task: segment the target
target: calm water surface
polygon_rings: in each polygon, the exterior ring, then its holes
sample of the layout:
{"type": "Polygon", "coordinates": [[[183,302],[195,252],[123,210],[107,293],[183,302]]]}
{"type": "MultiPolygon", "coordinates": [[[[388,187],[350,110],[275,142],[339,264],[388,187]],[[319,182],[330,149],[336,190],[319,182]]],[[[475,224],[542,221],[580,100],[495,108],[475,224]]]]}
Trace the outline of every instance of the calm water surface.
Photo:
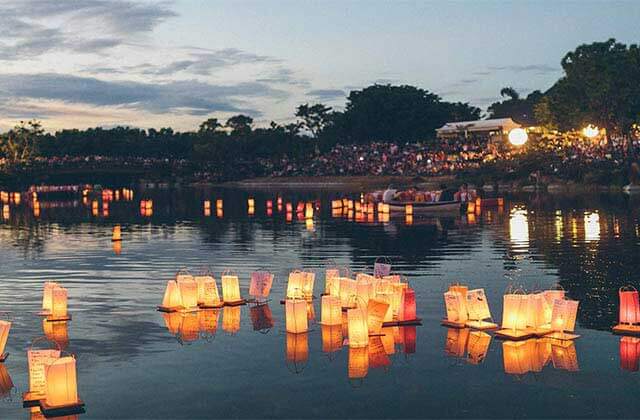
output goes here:
{"type": "MultiPolygon", "coordinates": [[[[331,193],[281,192],[285,200],[321,199],[322,209],[310,227],[302,221],[287,222],[275,205],[272,217],[266,214],[265,199],[275,199],[276,193],[184,189],[177,191],[135,191],[135,200],[110,203],[108,216],[95,217],[78,196],[41,197],[41,214],[37,219],[26,204],[11,208],[10,219],[0,222],[1,309],[13,320],[4,372],[15,386],[9,391],[6,378],[0,382],[0,418],[30,418],[29,410],[22,408],[21,394],[28,388],[26,352],[32,342],[45,334],[39,312],[44,280],[57,280],[69,289],[69,307],[74,319],[57,332],[59,342],[77,357],[79,392],[87,407],[81,418],[330,417],[637,417],[640,412],[638,361],[640,345],[628,346],[621,361],[621,339],[609,332],[617,317],[617,289],[628,283],[639,284],[640,253],[637,203],[618,196],[553,197],[549,196],[508,197],[504,210],[484,210],[480,215],[425,219],[416,216],[412,225],[392,216],[390,223],[356,222],[330,216],[331,193]],[[347,347],[329,349],[320,325],[312,321],[308,335],[293,338],[285,333],[283,306],[279,304],[289,271],[302,267],[317,272],[316,295],[324,285],[324,269],[333,264],[368,272],[379,255],[391,258],[394,271],[405,275],[416,293],[421,326],[387,331],[389,335],[370,346],[368,356],[347,347]],[[547,358],[540,363],[524,358],[522,364],[538,372],[516,374],[503,360],[503,342],[494,339],[467,352],[469,341],[464,332],[450,331],[439,324],[444,312],[442,294],[453,281],[485,288],[495,319],[500,319],[503,293],[512,284],[534,291],[560,283],[580,305],[575,346],[563,347],[540,342],[537,348],[547,358]],[[204,322],[206,329],[196,336],[155,311],[167,282],[182,266],[197,271],[207,266],[218,275],[227,268],[240,274],[242,293],[247,295],[249,272],[263,267],[275,273],[272,299],[265,308],[239,307],[240,325],[234,322],[235,311],[211,312],[204,322]],[[202,200],[224,198],[224,217],[208,216],[203,215],[202,200]],[[124,230],[120,251],[111,243],[111,228],[118,222],[124,230]],[[154,198],[152,217],[140,216],[139,199],[154,198]],[[256,199],[255,215],[247,216],[246,201],[250,195],[256,199]]],[[[318,320],[320,308],[316,300],[315,309],[318,320]]]]}

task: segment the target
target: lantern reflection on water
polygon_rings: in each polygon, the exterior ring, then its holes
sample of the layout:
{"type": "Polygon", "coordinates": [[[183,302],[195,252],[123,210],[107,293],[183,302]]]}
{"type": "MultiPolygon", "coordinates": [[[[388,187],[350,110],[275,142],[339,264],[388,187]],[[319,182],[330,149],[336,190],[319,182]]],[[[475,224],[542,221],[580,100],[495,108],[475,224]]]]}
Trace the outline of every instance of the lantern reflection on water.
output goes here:
{"type": "Polygon", "coordinates": [[[491,341],[491,336],[485,332],[479,331],[473,331],[469,333],[467,348],[467,362],[476,365],[481,364],[484,360],[487,354],[491,341]]]}
{"type": "Polygon", "coordinates": [[[452,357],[459,358],[463,358],[467,347],[467,342],[469,337],[470,331],[468,328],[447,328],[447,334],[445,344],[445,354],[452,357]]]}
{"type": "Polygon", "coordinates": [[[272,313],[270,308],[268,304],[261,304],[250,307],[250,316],[252,323],[254,331],[267,332],[274,326],[274,322],[272,313]]]}
{"type": "Polygon", "coordinates": [[[121,241],[121,229],[120,225],[116,225],[113,227],[112,234],[112,241],[121,241]]]}
{"type": "Polygon", "coordinates": [[[342,328],[340,324],[336,325],[321,325],[322,341],[322,351],[325,353],[334,353],[342,348],[343,340],[342,328]]]}
{"type": "Polygon", "coordinates": [[[215,309],[205,309],[198,312],[198,316],[199,330],[201,334],[207,334],[211,336],[215,335],[217,331],[219,312],[219,310],[215,309]]]}
{"type": "Polygon", "coordinates": [[[182,320],[182,315],[178,312],[172,312],[168,313],[162,313],[165,322],[165,326],[172,335],[177,335],[180,331],[180,327],[182,320]]]}
{"type": "Polygon", "coordinates": [[[230,334],[235,334],[240,330],[241,316],[241,306],[225,306],[223,309],[223,318],[222,327],[224,331],[230,334]]]}
{"type": "Polygon", "coordinates": [[[69,343],[68,328],[68,321],[64,321],[50,322],[46,320],[43,320],[43,331],[48,341],[55,343],[62,351],[67,347],[69,343]]]}
{"type": "Polygon", "coordinates": [[[238,277],[234,275],[222,275],[222,282],[223,302],[226,304],[235,304],[242,303],[243,301],[240,294],[239,281],[238,277]]]}
{"type": "Polygon", "coordinates": [[[390,355],[395,353],[394,329],[398,329],[400,327],[384,327],[381,331],[382,335],[380,335],[381,340],[384,348],[387,355],[390,355]]]}
{"type": "Polygon", "coordinates": [[[405,354],[412,354],[416,352],[417,327],[414,325],[410,326],[404,326],[398,327],[402,335],[403,347],[405,354]]]}
{"type": "Polygon", "coordinates": [[[0,320],[0,363],[7,359],[8,354],[5,353],[5,349],[8,339],[9,334],[11,327],[11,322],[2,320],[0,320]]]}
{"type": "Polygon", "coordinates": [[[635,372],[639,370],[640,350],[640,338],[625,336],[626,337],[621,337],[619,346],[620,358],[620,363],[621,369],[635,372]]]}
{"type": "Polygon", "coordinates": [[[349,379],[361,379],[367,376],[369,365],[369,352],[367,347],[360,347],[356,348],[350,347],[349,349],[348,362],[348,375],[349,379]]]}
{"type": "Polygon", "coordinates": [[[308,337],[308,333],[294,333],[286,332],[286,360],[289,370],[295,373],[300,373],[304,368],[309,356],[308,337]]]}
{"type": "Polygon", "coordinates": [[[391,365],[391,361],[386,352],[381,338],[380,336],[371,337],[368,348],[369,356],[369,367],[374,368],[386,367],[391,365]]]}
{"type": "Polygon", "coordinates": [[[307,305],[308,307],[307,301],[300,299],[286,299],[285,304],[285,315],[286,331],[289,333],[302,333],[308,331],[307,305]]]}
{"type": "Polygon", "coordinates": [[[638,291],[632,286],[627,286],[619,289],[619,323],[613,329],[614,331],[623,333],[626,332],[634,334],[640,333],[640,306],[638,291]]]}
{"type": "Polygon", "coordinates": [[[570,341],[555,340],[551,340],[551,356],[554,369],[566,370],[569,371],[574,372],[579,370],[576,348],[574,343],[570,341]]]}
{"type": "Polygon", "coordinates": [[[10,394],[14,386],[12,379],[7,369],[4,364],[0,364],[0,400],[4,398],[10,394]]]}
{"type": "Polygon", "coordinates": [[[347,310],[349,347],[366,347],[368,344],[368,326],[365,312],[366,309],[357,308],[347,310]]]}
{"type": "Polygon", "coordinates": [[[185,313],[181,313],[180,326],[178,336],[179,341],[185,343],[196,341],[199,337],[200,327],[199,317],[197,312],[187,312],[185,313]]]}

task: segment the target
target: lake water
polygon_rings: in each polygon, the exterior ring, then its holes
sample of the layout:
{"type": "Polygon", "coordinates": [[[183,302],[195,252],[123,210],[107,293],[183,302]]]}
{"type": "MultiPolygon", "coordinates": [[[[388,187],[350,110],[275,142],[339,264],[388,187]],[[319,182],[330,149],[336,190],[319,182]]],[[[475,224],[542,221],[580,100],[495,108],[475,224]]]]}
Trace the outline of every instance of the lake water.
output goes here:
{"type": "Polygon", "coordinates": [[[13,322],[7,348],[10,356],[0,369],[0,418],[39,418],[22,406],[21,394],[28,389],[26,352],[34,340],[40,347],[55,335],[59,343],[77,358],[78,391],[87,408],[81,418],[116,418],[289,417],[297,418],[392,417],[637,417],[640,412],[638,359],[640,344],[611,334],[610,328],[617,322],[618,288],[629,283],[639,286],[640,251],[637,204],[619,196],[556,197],[541,195],[507,197],[504,209],[483,209],[480,214],[433,218],[415,217],[411,226],[402,217],[392,217],[388,223],[354,221],[331,216],[330,201],[337,194],[282,191],[283,201],[320,200],[321,211],[315,215],[312,226],[277,211],[276,193],[181,189],[177,190],[134,191],[134,200],[110,202],[106,217],[100,202],[96,217],[78,194],[40,198],[41,208],[37,219],[24,198],[19,206],[11,206],[9,218],[0,222],[1,309],[13,322]],[[317,272],[315,291],[318,296],[324,287],[324,270],[332,264],[370,273],[377,257],[390,257],[394,272],[405,275],[416,292],[418,314],[424,325],[385,330],[389,334],[370,343],[367,353],[344,346],[319,325],[320,301],[315,301],[315,320],[306,335],[292,336],[285,332],[283,298],[289,271],[303,268],[317,272]],[[515,350],[501,340],[477,341],[473,335],[439,326],[444,313],[443,292],[454,282],[485,288],[495,320],[501,319],[503,293],[512,285],[534,291],[560,284],[572,299],[580,300],[576,343],[564,346],[543,341],[531,341],[520,366],[527,374],[504,364],[504,352],[515,350]],[[184,266],[195,273],[207,266],[218,277],[226,269],[239,273],[243,295],[247,295],[250,272],[262,268],[276,274],[269,306],[227,308],[185,321],[167,319],[154,309],[161,301],[166,283],[184,266]],[[43,281],[56,280],[68,288],[71,321],[45,333],[40,311],[43,281]],[[153,198],[153,216],[140,215],[139,199],[153,198]],[[122,224],[121,250],[111,242],[112,226],[122,224]],[[224,199],[224,217],[216,217],[215,199],[224,199]],[[247,197],[256,199],[255,215],[247,215],[247,197]],[[203,199],[212,199],[212,215],[203,215],[203,199]],[[266,199],[274,200],[273,214],[267,216],[266,199]],[[200,334],[187,328],[192,321],[202,327],[200,334]]]}

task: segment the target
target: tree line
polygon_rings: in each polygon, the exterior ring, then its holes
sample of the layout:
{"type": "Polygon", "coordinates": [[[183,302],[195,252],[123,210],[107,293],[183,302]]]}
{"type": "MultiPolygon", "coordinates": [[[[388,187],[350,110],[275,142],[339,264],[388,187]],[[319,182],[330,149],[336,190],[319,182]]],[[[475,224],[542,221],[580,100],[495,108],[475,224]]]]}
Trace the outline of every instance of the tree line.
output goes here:
{"type": "MultiPolygon", "coordinates": [[[[38,121],[23,122],[0,137],[0,154],[10,163],[23,162],[35,157],[74,156],[148,157],[153,158],[188,159],[218,166],[231,165],[231,161],[265,159],[299,159],[338,144],[365,143],[378,141],[402,143],[419,141],[428,144],[435,141],[435,129],[450,121],[478,120],[484,117],[481,109],[466,103],[445,101],[436,94],[415,86],[375,84],[359,90],[350,91],[343,111],[337,111],[322,103],[300,105],[295,112],[296,122],[284,125],[273,122],[267,127],[255,128],[251,116],[236,115],[223,122],[211,117],[193,131],[177,132],[170,128],[146,129],[128,127],[76,129],[65,129],[51,134],[44,132],[38,121]]],[[[524,125],[541,125],[550,129],[571,130],[590,124],[605,128],[608,134],[629,135],[640,121],[640,51],[637,45],[628,46],[612,39],[581,46],[566,54],[561,63],[564,74],[547,92],[535,91],[522,98],[514,89],[507,87],[500,92],[505,99],[492,104],[487,108],[487,118],[509,117],[524,125]]]]}

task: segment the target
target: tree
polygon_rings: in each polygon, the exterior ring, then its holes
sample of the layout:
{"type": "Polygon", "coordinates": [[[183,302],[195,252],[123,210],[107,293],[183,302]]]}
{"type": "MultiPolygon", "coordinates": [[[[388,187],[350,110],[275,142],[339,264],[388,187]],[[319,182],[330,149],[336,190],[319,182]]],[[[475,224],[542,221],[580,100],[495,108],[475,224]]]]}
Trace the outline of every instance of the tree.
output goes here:
{"type": "Polygon", "coordinates": [[[326,125],[330,122],[330,113],[332,108],[319,103],[314,105],[304,104],[297,107],[295,116],[302,119],[302,127],[308,131],[315,138],[317,138],[320,131],[324,129],[326,125]]]}
{"type": "Polygon", "coordinates": [[[0,139],[0,148],[9,162],[14,163],[27,161],[35,156],[37,149],[38,140],[44,133],[41,123],[36,120],[31,120],[27,122],[22,121],[0,139]]]}
{"type": "Polygon", "coordinates": [[[232,134],[237,135],[245,135],[250,133],[252,129],[253,118],[245,115],[240,114],[240,115],[233,116],[226,121],[226,126],[232,130],[232,134]]]}
{"type": "Polygon", "coordinates": [[[200,134],[210,134],[215,133],[218,128],[222,127],[217,118],[209,118],[200,124],[198,132],[200,134]]]}
{"type": "Polygon", "coordinates": [[[490,118],[511,118],[518,123],[529,126],[538,125],[534,110],[536,105],[538,104],[543,96],[541,92],[537,90],[530,93],[525,99],[521,99],[519,93],[514,89],[510,87],[506,87],[500,90],[501,96],[510,98],[505,100],[496,102],[490,105],[487,109],[490,118]]]}

